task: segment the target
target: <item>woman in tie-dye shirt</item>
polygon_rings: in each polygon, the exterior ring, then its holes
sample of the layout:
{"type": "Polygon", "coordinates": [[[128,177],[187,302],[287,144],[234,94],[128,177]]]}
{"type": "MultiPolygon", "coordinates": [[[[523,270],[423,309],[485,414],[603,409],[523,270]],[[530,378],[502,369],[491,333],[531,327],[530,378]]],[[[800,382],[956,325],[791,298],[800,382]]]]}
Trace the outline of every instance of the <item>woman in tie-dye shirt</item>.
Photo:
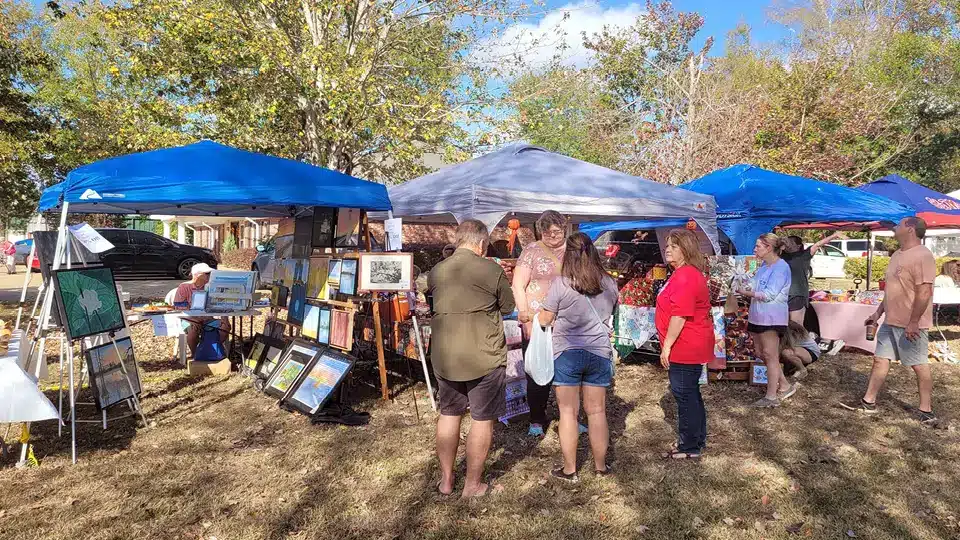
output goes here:
{"type": "Polygon", "coordinates": [[[757,238],[754,254],[763,261],[752,281],[749,289],[737,291],[743,296],[751,300],[748,321],[748,329],[754,342],[756,353],[766,364],[768,381],[766,395],[752,405],[756,407],[776,407],[797,392],[798,383],[791,385],[784,376],[780,361],[780,337],[786,333],[789,319],[788,299],[791,282],[791,271],[789,266],[779,255],[783,248],[783,240],[773,233],[767,233],[757,238]]]}

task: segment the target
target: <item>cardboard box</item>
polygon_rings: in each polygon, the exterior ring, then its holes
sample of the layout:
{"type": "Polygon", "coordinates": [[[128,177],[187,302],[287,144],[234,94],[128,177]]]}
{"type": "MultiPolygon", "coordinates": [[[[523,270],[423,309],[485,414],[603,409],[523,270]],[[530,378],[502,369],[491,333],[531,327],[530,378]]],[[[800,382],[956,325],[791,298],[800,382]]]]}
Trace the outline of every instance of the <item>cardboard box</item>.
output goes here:
{"type": "Polygon", "coordinates": [[[190,361],[188,367],[188,374],[191,376],[204,376],[215,375],[213,376],[229,375],[231,368],[231,363],[229,359],[225,359],[215,362],[196,361],[194,360],[190,361]]]}

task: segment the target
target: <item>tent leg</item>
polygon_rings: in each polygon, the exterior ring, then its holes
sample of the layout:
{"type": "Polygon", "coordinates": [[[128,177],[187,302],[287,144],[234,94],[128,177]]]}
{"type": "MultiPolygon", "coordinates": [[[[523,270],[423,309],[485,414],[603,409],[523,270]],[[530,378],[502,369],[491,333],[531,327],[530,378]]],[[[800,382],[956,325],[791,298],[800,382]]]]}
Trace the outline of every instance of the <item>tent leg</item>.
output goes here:
{"type": "Polygon", "coordinates": [[[381,388],[382,399],[386,401],[390,399],[385,360],[385,355],[383,343],[383,339],[379,306],[379,302],[375,299],[372,305],[377,354],[381,388]]]}
{"type": "Polygon", "coordinates": [[[62,420],[63,416],[63,398],[64,394],[63,390],[64,368],[64,341],[62,337],[60,340],[59,355],[59,383],[58,412],[59,410],[61,420],[58,424],[58,437],[62,436],[62,432],[63,424],[62,420]]]}
{"type": "MultiPolygon", "coordinates": [[[[31,245],[30,252],[26,261],[26,268],[23,286],[21,292],[20,300],[18,308],[15,326],[15,330],[20,329],[21,319],[23,312],[24,304],[26,300],[26,295],[31,277],[32,264],[32,260],[35,255],[36,244],[34,241],[31,245]]],[[[38,298],[39,296],[39,290],[38,292],[38,298]]]]}
{"type": "Polygon", "coordinates": [[[73,347],[71,342],[67,350],[70,388],[69,393],[70,414],[71,432],[71,453],[72,463],[76,464],[77,460],[76,437],[76,418],[75,414],[76,402],[76,397],[74,389],[74,360],[73,347]]]}
{"type": "Polygon", "coordinates": [[[874,236],[871,231],[868,235],[867,269],[866,274],[866,283],[865,290],[869,290],[871,282],[873,261],[873,251],[874,236]]]}

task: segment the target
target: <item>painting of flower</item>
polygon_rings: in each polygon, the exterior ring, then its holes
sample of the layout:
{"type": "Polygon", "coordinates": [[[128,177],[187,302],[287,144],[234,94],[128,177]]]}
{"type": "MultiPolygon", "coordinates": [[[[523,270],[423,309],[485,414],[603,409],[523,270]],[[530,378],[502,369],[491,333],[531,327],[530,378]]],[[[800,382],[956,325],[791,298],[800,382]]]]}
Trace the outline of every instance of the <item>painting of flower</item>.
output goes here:
{"type": "Polygon", "coordinates": [[[68,338],[73,340],[97,334],[118,330],[124,328],[125,322],[112,271],[106,267],[84,267],[59,270],[53,273],[60,313],[68,338]]]}

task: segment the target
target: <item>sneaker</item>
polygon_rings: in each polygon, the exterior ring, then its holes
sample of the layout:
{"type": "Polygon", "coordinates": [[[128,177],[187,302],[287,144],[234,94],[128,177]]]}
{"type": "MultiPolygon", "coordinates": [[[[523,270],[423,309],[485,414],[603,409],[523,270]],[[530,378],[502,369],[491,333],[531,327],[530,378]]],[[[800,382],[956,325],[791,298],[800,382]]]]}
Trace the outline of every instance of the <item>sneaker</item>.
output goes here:
{"type": "Polygon", "coordinates": [[[793,377],[794,381],[799,381],[804,379],[808,376],[808,372],[807,368],[802,370],[798,370],[798,371],[794,373],[793,377]]]}
{"type": "Polygon", "coordinates": [[[858,405],[854,406],[848,405],[841,402],[840,405],[844,408],[848,410],[855,411],[863,414],[872,415],[878,414],[879,410],[876,403],[871,403],[864,401],[866,400],[861,399],[858,405]]]}
{"type": "Polygon", "coordinates": [[[779,407],[780,403],[779,399],[775,398],[770,398],[764,397],[752,404],[751,407],[758,408],[770,408],[779,407]]]}
{"type": "Polygon", "coordinates": [[[528,431],[529,436],[539,437],[543,437],[545,433],[542,425],[538,424],[530,424],[528,431]]]}
{"type": "Polygon", "coordinates": [[[796,382],[790,386],[787,390],[781,393],[778,393],[778,398],[780,402],[784,402],[795,394],[799,388],[800,384],[796,382]]]}
{"type": "Polygon", "coordinates": [[[919,411],[918,419],[920,423],[927,426],[934,427],[938,424],[938,419],[931,410],[930,412],[919,411]]]}
{"type": "Polygon", "coordinates": [[[563,472],[563,468],[562,466],[551,470],[551,476],[560,480],[570,483],[575,483],[579,482],[579,478],[576,472],[568,474],[563,472]]]}
{"type": "Polygon", "coordinates": [[[826,353],[827,355],[834,356],[844,347],[845,343],[842,339],[838,339],[833,341],[826,353]]]}

